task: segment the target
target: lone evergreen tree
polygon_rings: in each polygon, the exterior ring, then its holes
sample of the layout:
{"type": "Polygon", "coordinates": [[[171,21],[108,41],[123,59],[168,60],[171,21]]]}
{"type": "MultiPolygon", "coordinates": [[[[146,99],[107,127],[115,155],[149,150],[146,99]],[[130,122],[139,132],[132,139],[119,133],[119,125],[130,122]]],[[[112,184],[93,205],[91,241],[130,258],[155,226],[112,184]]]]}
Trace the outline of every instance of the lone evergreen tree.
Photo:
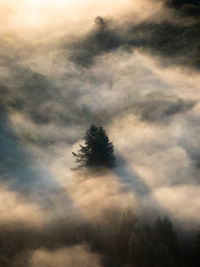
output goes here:
{"type": "Polygon", "coordinates": [[[91,125],[89,129],[87,130],[84,138],[83,139],[85,143],[84,145],[80,145],[80,151],[79,149],[77,153],[72,152],[72,153],[80,167],[96,167],[100,166],[109,168],[113,168],[115,166],[116,160],[114,153],[113,145],[112,142],[110,142],[108,137],[105,131],[102,127],[98,127],[94,125],[91,125]]]}

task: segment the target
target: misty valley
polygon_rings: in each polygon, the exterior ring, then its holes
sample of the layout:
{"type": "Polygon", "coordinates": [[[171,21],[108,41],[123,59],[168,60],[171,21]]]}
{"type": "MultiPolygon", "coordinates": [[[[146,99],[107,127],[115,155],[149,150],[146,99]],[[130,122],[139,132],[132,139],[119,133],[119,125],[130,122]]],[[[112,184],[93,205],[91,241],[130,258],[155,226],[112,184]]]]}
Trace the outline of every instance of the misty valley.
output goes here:
{"type": "Polygon", "coordinates": [[[200,267],[200,65],[200,5],[198,0],[53,0],[0,0],[0,208],[0,267],[200,267]]]}

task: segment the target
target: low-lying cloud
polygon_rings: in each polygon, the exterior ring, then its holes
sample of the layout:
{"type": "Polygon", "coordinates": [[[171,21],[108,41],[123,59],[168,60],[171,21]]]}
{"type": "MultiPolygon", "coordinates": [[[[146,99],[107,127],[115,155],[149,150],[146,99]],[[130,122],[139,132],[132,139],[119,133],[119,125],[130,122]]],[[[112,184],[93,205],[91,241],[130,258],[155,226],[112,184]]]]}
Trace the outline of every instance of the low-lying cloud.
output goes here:
{"type": "Polygon", "coordinates": [[[54,267],[58,266],[63,267],[67,265],[68,266],[75,266],[94,267],[98,267],[102,266],[100,263],[100,259],[99,255],[90,252],[87,246],[81,245],[77,246],[76,246],[69,248],[62,248],[58,250],[52,251],[44,250],[38,250],[34,251],[30,257],[28,265],[30,267],[34,267],[38,266],[45,267],[45,266],[54,267]]]}
{"type": "Polygon", "coordinates": [[[190,8],[182,4],[177,6],[174,1],[125,1],[117,1],[103,9],[105,1],[96,6],[90,1],[81,1],[80,6],[74,1],[71,6],[75,19],[62,17],[54,27],[44,15],[44,7],[55,19],[70,7],[70,3],[55,4],[53,0],[35,9],[40,16],[38,22],[28,21],[26,26],[21,25],[34,9],[29,6],[24,7],[27,13],[22,12],[23,1],[14,1],[20,5],[15,11],[10,4],[3,1],[1,5],[6,12],[4,24],[9,24],[1,31],[0,42],[1,49],[0,86],[0,138],[0,170],[1,174],[0,207],[1,218],[0,225],[9,232],[13,225],[21,224],[26,229],[24,245],[17,253],[17,257],[24,257],[27,266],[33,267],[38,266],[104,266],[102,259],[103,250],[101,240],[94,230],[106,227],[106,233],[101,237],[109,239],[115,221],[119,222],[124,210],[131,209],[139,219],[146,221],[153,217],[165,214],[169,215],[173,222],[185,229],[192,230],[199,228],[199,168],[200,164],[199,119],[200,112],[199,95],[199,17],[187,14],[197,5],[195,0],[190,8]],[[112,171],[99,170],[95,172],[87,170],[78,171],[74,169],[75,165],[71,151],[77,151],[87,128],[93,123],[103,126],[114,145],[118,166],[112,171]],[[32,34],[28,34],[25,28],[34,29],[32,34]],[[34,241],[32,246],[28,246],[28,238],[34,241]],[[84,15],[88,12],[90,21],[84,15]],[[38,42],[33,36],[40,36],[38,42]],[[55,246],[50,243],[55,240],[55,246]]]}

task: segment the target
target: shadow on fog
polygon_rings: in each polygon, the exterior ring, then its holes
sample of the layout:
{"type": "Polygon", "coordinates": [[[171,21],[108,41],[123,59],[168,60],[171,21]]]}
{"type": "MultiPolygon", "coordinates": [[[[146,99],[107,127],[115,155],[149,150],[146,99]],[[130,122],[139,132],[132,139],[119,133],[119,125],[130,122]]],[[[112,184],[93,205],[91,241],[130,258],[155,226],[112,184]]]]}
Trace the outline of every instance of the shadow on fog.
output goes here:
{"type": "Polygon", "coordinates": [[[154,197],[152,189],[146,184],[143,180],[122,155],[118,153],[118,163],[117,161],[118,166],[117,167],[113,169],[113,171],[116,177],[117,177],[121,184],[123,184],[128,192],[132,192],[136,198],[139,204],[143,201],[142,206],[144,207],[146,206],[149,210],[155,210],[160,212],[158,213],[166,214],[165,208],[161,206],[158,200],[154,197]]]}
{"type": "MultiPolygon", "coordinates": [[[[41,207],[48,208],[65,207],[65,211],[67,207],[77,210],[74,206],[74,204],[65,191],[48,172],[48,170],[41,165],[20,143],[11,125],[6,111],[1,110],[0,115],[0,182],[6,183],[9,189],[22,195],[27,201],[39,203],[41,207]]],[[[152,190],[149,187],[123,157],[122,155],[118,155],[119,165],[113,171],[118,180],[125,186],[124,189],[128,192],[132,192],[139,202],[148,197],[151,202],[154,209],[164,211],[159,202],[154,198],[152,190]]]]}
{"type": "Polygon", "coordinates": [[[30,153],[24,149],[15,134],[7,115],[7,112],[4,110],[0,110],[0,181],[6,184],[9,190],[16,192],[22,195],[27,201],[36,202],[40,204],[40,206],[47,208],[51,208],[57,205],[64,205],[73,208],[73,203],[64,190],[53,178],[48,172],[48,170],[42,166],[39,162],[30,155],[30,153]]]}

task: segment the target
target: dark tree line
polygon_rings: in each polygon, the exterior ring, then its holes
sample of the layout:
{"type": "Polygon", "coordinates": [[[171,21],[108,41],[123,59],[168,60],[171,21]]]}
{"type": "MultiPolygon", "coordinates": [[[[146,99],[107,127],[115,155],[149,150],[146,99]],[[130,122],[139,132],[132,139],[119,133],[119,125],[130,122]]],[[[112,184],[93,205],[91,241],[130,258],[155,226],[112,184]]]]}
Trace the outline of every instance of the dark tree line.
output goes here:
{"type": "Polygon", "coordinates": [[[115,234],[114,240],[111,251],[110,257],[107,258],[109,261],[106,266],[119,267],[123,266],[144,267],[168,267],[179,266],[179,260],[177,256],[178,254],[178,242],[177,235],[175,231],[171,222],[168,217],[158,218],[152,225],[142,224],[138,223],[135,216],[130,212],[124,214],[120,222],[118,229],[115,234]]]}
{"type": "Polygon", "coordinates": [[[178,235],[168,217],[161,218],[157,218],[154,222],[146,224],[138,220],[129,209],[121,215],[110,217],[106,217],[100,222],[93,223],[72,221],[58,221],[50,225],[45,225],[45,228],[34,229],[20,225],[0,226],[0,267],[28,267],[28,262],[29,252],[41,248],[53,251],[63,247],[69,247],[79,244],[87,244],[92,252],[98,253],[101,257],[101,266],[104,267],[193,267],[200,267],[200,232],[198,233],[188,241],[188,239],[180,239],[180,230],[178,235]],[[187,241],[187,246],[183,243],[187,241]]]}

